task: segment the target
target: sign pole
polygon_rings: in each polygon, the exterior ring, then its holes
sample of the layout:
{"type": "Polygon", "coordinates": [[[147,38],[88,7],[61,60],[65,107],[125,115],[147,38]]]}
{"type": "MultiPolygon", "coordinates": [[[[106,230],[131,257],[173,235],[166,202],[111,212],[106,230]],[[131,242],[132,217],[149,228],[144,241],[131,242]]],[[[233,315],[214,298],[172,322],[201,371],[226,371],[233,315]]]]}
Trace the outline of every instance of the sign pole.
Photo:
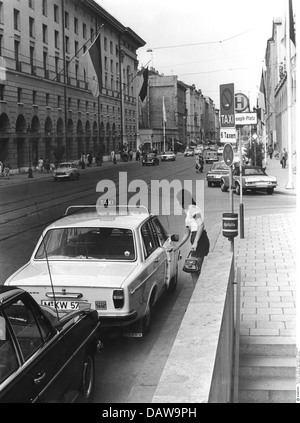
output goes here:
{"type": "Polygon", "coordinates": [[[239,128],[239,140],[240,160],[240,239],[244,239],[244,214],[243,195],[243,189],[242,180],[243,182],[242,173],[242,150],[241,135],[241,131],[239,128]]]}

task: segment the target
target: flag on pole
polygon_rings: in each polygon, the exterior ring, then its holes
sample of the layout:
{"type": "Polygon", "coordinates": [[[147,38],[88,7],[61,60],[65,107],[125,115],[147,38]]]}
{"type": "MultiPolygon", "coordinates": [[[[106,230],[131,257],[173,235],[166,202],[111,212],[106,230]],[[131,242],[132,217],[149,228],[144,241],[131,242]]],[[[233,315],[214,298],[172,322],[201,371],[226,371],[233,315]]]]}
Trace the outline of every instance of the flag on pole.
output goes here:
{"type": "Polygon", "coordinates": [[[296,47],[295,25],[294,24],[293,8],[292,1],[293,0],[289,0],[289,20],[290,34],[290,39],[296,47]]]}
{"type": "Polygon", "coordinates": [[[166,114],[165,104],[164,97],[163,98],[163,125],[165,125],[167,121],[166,114]]]}
{"type": "Polygon", "coordinates": [[[143,81],[139,94],[139,96],[142,102],[143,102],[147,95],[148,89],[148,80],[149,74],[148,67],[144,69],[143,74],[143,81]]]}
{"type": "Polygon", "coordinates": [[[266,109],[266,95],[264,75],[264,71],[262,71],[260,86],[258,97],[258,101],[257,104],[261,122],[264,122],[264,116],[266,109]]]}
{"type": "Polygon", "coordinates": [[[103,75],[102,69],[101,46],[100,37],[100,33],[94,42],[84,54],[82,55],[83,63],[87,76],[90,82],[90,88],[94,97],[98,97],[100,95],[102,88],[102,73],[103,75]]]}

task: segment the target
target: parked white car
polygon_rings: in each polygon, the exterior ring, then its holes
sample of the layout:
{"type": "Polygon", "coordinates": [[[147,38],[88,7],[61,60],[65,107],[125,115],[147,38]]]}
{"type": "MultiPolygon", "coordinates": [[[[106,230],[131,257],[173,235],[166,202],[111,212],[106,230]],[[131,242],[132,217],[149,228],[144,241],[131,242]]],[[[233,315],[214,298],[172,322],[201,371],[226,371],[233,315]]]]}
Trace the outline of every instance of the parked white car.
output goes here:
{"type": "Polygon", "coordinates": [[[14,285],[22,288],[30,293],[38,303],[62,310],[78,310],[88,305],[97,310],[102,326],[127,326],[134,322],[138,322],[139,332],[145,334],[149,331],[151,323],[151,314],[154,305],[164,291],[172,292],[177,286],[179,252],[169,251],[172,246],[172,241],[178,242],[178,235],[168,235],[158,217],[141,208],[127,211],[125,215],[120,214],[101,216],[90,205],[87,210],[79,212],[77,207],[75,213],[66,215],[45,229],[34,250],[30,261],[8,278],[4,285],[14,285]]]}
{"type": "Polygon", "coordinates": [[[78,168],[75,163],[71,162],[62,162],[64,163],[59,163],[55,170],[53,172],[53,176],[55,181],[56,181],[64,179],[74,180],[74,179],[78,180],[80,176],[80,174],[78,168]]]}

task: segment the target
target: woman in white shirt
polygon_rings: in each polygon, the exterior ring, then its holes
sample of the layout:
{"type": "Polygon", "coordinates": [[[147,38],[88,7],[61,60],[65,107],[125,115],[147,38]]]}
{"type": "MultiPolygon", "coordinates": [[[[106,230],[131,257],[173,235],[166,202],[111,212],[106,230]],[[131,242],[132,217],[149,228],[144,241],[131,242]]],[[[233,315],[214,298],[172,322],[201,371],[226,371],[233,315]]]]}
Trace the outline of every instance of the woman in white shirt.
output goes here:
{"type": "Polygon", "coordinates": [[[199,265],[199,271],[197,272],[191,273],[194,285],[196,283],[200,275],[204,257],[208,255],[209,249],[209,241],[205,227],[204,221],[203,214],[199,207],[196,204],[192,197],[190,195],[190,204],[185,205],[186,197],[188,197],[187,192],[183,191],[181,194],[181,201],[182,207],[186,214],[185,223],[185,231],[183,236],[174,250],[178,250],[190,237],[191,247],[191,257],[197,257],[199,265]]]}

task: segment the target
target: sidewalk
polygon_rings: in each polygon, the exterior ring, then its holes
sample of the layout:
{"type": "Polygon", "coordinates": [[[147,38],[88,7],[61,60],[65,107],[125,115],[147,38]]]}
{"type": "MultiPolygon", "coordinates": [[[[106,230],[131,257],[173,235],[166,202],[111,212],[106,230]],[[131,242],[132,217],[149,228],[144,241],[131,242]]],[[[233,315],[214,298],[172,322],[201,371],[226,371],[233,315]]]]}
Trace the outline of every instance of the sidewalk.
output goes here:
{"type": "Polygon", "coordinates": [[[289,174],[288,163],[286,168],[284,169],[283,170],[279,160],[275,159],[274,156],[271,160],[268,156],[267,160],[267,164],[266,173],[270,176],[274,176],[277,178],[278,184],[277,189],[276,187],[275,192],[279,192],[282,194],[296,195],[297,187],[297,175],[293,173],[292,174],[292,179],[293,189],[287,189],[286,187],[289,181],[289,174]]]}

